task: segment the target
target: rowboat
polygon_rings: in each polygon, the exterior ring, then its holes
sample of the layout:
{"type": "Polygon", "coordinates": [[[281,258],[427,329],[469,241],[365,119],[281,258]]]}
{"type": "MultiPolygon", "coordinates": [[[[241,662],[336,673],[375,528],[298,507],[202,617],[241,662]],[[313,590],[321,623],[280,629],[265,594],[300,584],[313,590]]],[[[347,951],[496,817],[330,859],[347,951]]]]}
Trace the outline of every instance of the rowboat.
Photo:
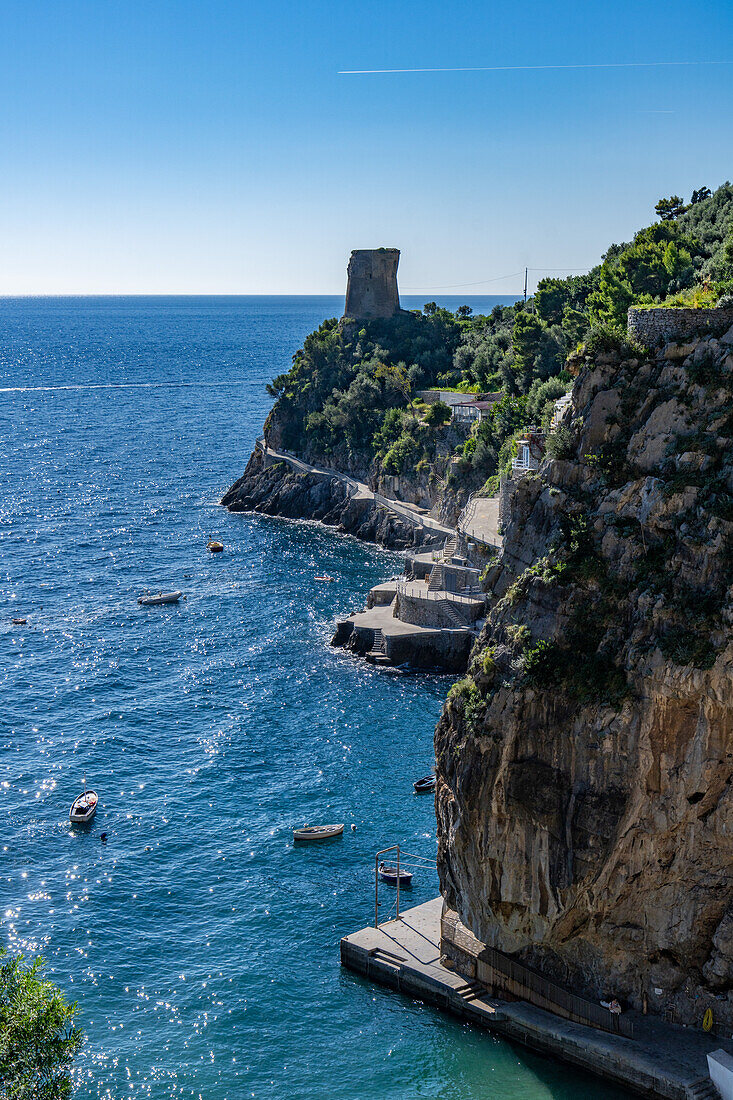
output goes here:
{"type": "Polygon", "coordinates": [[[325,825],[307,825],[293,830],[293,836],[295,841],[319,841],[337,837],[343,835],[344,823],[339,824],[325,825]]]}
{"type": "Polygon", "coordinates": [[[212,553],[221,553],[224,549],[224,545],[220,541],[214,540],[210,540],[207,545],[207,549],[212,553]]]}
{"type": "Polygon", "coordinates": [[[418,779],[413,785],[415,793],[420,794],[434,791],[436,784],[436,779],[434,774],[430,774],[418,779]]]}
{"type": "Polygon", "coordinates": [[[408,886],[412,884],[413,874],[400,868],[399,871],[396,865],[384,863],[380,863],[378,869],[380,878],[384,881],[395,886],[399,880],[399,886],[408,886]]]}
{"type": "Polygon", "coordinates": [[[72,804],[69,814],[70,822],[74,824],[89,824],[93,819],[97,810],[98,798],[96,792],[87,790],[86,785],[86,777],[84,777],[84,792],[76,798],[72,804]]]}
{"type": "Polygon", "coordinates": [[[27,625],[27,619],[23,618],[12,618],[11,622],[14,625],[27,625]]]}
{"type": "Polygon", "coordinates": [[[138,604],[142,606],[157,606],[167,604],[172,604],[176,603],[181,599],[182,593],[180,590],[167,593],[160,592],[156,595],[145,593],[138,598],[138,604]]]}

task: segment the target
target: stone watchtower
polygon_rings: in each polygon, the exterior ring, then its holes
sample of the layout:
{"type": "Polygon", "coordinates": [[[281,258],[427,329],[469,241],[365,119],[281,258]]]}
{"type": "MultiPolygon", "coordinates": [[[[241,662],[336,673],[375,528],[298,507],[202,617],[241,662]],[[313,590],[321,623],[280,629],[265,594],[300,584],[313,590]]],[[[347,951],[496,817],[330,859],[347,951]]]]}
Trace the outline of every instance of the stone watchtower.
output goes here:
{"type": "Polygon", "coordinates": [[[401,311],[397,283],[397,273],[400,251],[394,247],[352,251],[347,271],[348,277],[344,318],[359,319],[390,318],[401,311]]]}

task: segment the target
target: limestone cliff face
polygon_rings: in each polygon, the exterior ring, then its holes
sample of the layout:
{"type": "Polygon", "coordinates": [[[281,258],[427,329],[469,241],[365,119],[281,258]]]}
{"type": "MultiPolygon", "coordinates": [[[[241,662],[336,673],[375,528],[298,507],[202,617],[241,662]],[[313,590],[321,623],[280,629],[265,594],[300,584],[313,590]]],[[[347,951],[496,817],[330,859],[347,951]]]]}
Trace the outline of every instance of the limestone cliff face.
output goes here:
{"type": "Polygon", "coordinates": [[[425,536],[423,532],[391,512],[369,500],[352,498],[342,481],[323,474],[297,472],[284,462],[266,464],[262,452],[257,448],[251,456],[244,474],[224,494],[221,503],[232,512],[255,512],[284,518],[316,520],[366,541],[375,542],[387,548],[399,550],[418,544],[425,536]]]}
{"type": "Polygon", "coordinates": [[[480,939],[519,955],[551,976],[593,997],[613,993],[637,1006],[646,992],[652,1011],[672,1011],[679,1020],[699,1026],[705,1007],[712,1007],[718,1026],[733,1026],[733,511],[733,330],[725,337],[671,347],[644,361],[607,354],[584,362],[554,452],[516,494],[502,557],[489,573],[492,606],[465,680],[454,687],[436,731],[439,870],[446,901],[480,939]]]}

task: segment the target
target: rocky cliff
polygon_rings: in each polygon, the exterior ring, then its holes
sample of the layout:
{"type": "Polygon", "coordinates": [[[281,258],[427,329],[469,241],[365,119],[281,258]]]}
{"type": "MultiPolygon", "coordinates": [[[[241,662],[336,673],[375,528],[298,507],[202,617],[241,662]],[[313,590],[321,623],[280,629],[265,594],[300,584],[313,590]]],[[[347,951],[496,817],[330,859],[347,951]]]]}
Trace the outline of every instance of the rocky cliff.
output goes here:
{"type": "Polygon", "coordinates": [[[733,644],[733,328],[726,336],[668,346],[654,356],[633,358],[610,352],[582,362],[571,406],[538,475],[524,480],[514,499],[502,557],[489,573],[490,611],[465,679],[453,687],[436,731],[439,870],[445,899],[478,938],[511,952],[588,996],[615,994],[638,1007],[646,993],[651,1009],[699,1026],[705,1008],[712,1007],[717,1026],[733,1026],[733,644]]]}
{"type": "Polygon", "coordinates": [[[255,512],[284,518],[316,520],[366,541],[375,542],[387,548],[399,550],[419,544],[426,538],[425,532],[370,500],[351,497],[344,482],[324,474],[298,472],[285,462],[266,461],[258,447],[252,454],[244,473],[224,494],[221,503],[232,512],[255,512]]]}

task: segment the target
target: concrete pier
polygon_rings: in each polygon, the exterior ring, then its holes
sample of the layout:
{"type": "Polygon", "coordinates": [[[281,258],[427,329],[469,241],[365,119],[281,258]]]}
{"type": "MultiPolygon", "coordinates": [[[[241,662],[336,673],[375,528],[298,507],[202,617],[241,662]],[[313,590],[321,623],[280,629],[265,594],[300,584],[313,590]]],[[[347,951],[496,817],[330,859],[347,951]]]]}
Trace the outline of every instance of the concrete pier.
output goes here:
{"type": "Polygon", "coordinates": [[[638,1094],[668,1100],[712,1100],[718,1096],[708,1073],[707,1054],[721,1049],[733,1054],[733,1043],[699,1031],[669,1025],[657,1017],[634,1013],[634,1039],[626,1038],[574,1023],[522,1001],[503,1001],[492,998],[483,987],[441,961],[440,937],[442,901],[439,897],[403,913],[399,919],[355,932],[341,940],[341,964],[366,978],[443,1009],[520,1044],[583,1069],[638,1094]]]}

